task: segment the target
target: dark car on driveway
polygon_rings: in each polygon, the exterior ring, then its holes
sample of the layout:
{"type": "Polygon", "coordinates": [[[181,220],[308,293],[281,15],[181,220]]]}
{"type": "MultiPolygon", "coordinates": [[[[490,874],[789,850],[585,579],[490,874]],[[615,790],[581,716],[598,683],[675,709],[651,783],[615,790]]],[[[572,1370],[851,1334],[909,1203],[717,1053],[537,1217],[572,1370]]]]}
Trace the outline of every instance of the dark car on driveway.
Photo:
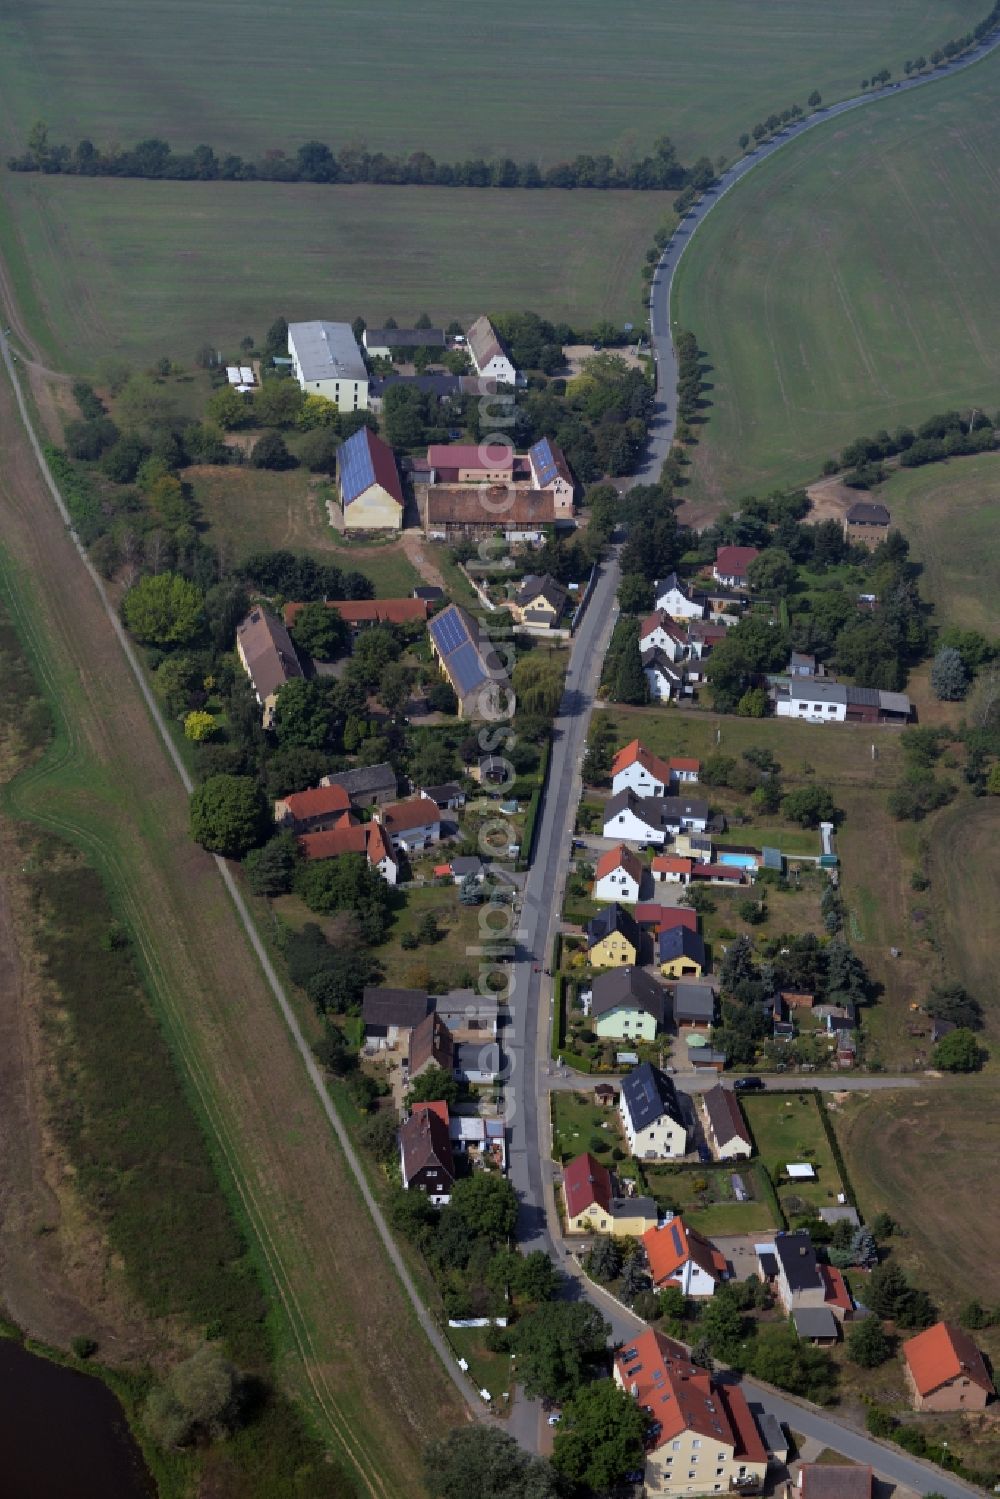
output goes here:
{"type": "Polygon", "coordinates": [[[765,1085],[764,1079],[760,1077],[747,1076],[736,1079],[733,1084],[734,1090],[743,1091],[754,1091],[764,1089],[765,1085]]]}

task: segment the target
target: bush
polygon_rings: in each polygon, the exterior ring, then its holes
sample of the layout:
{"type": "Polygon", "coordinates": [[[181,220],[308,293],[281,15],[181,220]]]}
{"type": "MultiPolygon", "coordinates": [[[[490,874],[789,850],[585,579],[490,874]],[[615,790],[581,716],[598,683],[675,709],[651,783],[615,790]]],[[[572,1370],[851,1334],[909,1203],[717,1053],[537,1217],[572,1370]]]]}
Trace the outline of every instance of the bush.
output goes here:
{"type": "Polygon", "coordinates": [[[157,1442],[166,1449],[188,1446],[198,1440],[217,1440],[234,1430],[239,1423],[243,1399],[243,1380],[218,1346],[206,1345],[193,1356],[173,1369],[162,1384],[151,1392],[144,1411],[146,1425],[157,1442]]]}
{"type": "Polygon", "coordinates": [[[268,430],[255,442],[250,458],[250,465],[255,468],[277,471],[288,469],[296,466],[296,460],[289,451],[285,442],[278,432],[268,430]]]}
{"type": "Polygon", "coordinates": [[[220,774],[208,778],[203,785],[193,792],[190,801],[190,823],[192,837],[209,851],[230,858],[240,858],[262,840],[269,822],[268,811],[261,792],[255,781],[248,777],[220,774]]]}

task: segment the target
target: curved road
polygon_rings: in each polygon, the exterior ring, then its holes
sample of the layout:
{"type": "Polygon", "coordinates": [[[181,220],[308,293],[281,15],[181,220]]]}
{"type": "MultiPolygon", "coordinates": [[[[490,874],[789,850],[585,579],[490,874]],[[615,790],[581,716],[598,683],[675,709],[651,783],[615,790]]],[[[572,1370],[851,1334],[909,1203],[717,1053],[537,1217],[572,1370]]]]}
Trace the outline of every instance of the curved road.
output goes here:
{"type": "MultiPolygon", "coordinates": [[[[545,1249],[568,1275],[568,1295],[592,1300],[610,1323],[614,1341],[626,1341],[646,1325],[582,1275],[562,1241],[554,1188],[558,1173],[551,1160],[549,1092],[562,1084],[550,1059],[552,984],[543,971],[548,968],[570,862],[570,844],[581,787],[580,770],[603,659],[617,615],[616,592],[619,574],[616,555],[605,564],[572,647],[565,691],[555,723],[549,773],[537,824],[536,845],[525,885],[511,986],[511,1022],[504,1036],[507,1065],[506,1110],[510,1134],[510,1175],[520,1201],[518,1238],[526,1250],[545,1249]]],[[[665,249],[652,281],[650,309],[651,341],[657,364],[658,394],[645,460],[635,478],[654,482],[672,443],[676,414],[677,367],[670,331],[670,300],[676,268],[695,231],[720,198],[770,155],[799,135],[849,111],[935,81],[971,66],[1000,46],[1000,30],[963,57],[921,76],[837,103],[795,124],[730,167],[680,224],[665,249]]],[[[969,1499],[980,1491],[901,1451],[841,1423],[817,1408],[744,1378],[742,1385],[749,1398],[795,1429],[918,1494],[933,1491],[949,1499],[969,1499]]],[[[872,1079],[872,1086],[913,1086],[909,1079],[872,1079]]]]}
{"type": "Polygon", "coordinates": [[[656,267],[650,292],[650,335],[657,371],[657,399],[645,462],[636,477],[644,482],[654,482],[670,450],[676,422],[677,362],[671,335],[670,311],[674,278],[679,262],[701,223],[720,199],[750,173],[755,167],[793,140],[832,119],[868,105],[938,81],[970,67],[1000,47],[1000,29],[962,57],[923,74],[832,104],[801,120],[790,124],[769,142],[758,147],[730,166],[677,226],[656,267]]]}

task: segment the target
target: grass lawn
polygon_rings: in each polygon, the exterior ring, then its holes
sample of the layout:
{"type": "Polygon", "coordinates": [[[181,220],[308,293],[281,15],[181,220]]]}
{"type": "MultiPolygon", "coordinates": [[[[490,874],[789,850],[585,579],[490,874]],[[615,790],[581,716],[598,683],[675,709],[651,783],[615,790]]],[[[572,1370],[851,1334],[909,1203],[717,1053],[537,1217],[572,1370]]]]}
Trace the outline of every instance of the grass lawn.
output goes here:
{"type": "Polygon", "coordinates": [[[993,232],[995,193],[989,167],[1000,149],[1000,58],[994,56],[953,80],[879,104],[795,142],[762,166],[712,213],[681,266],[672,315],[695,333],[711,367],[712,405],[693,457],[689,498],[714,504],[816,477],[823,460],[856,436],[958,406],[995,407],[1000,360],[1000,241],[993,232]]]}
{"type": "Polygon", "coordinates": [[[769,1172],[783,1202],[790,1196],[795,1196],[816,1207],[836,1205],[837,1195],[843,1187],[818,1111],[825,1103],[811,1092],[791,1095],[757,1095],[745,1097],[742,1103],[760,1157],[769,1172]],[[785,1179],[787,1164],[810,1163],[816,1169],[817,1181],[790,1182],[785,1179]]]}
{"type": "Polygon", "coordinates": [[[694,1170],[666,1165],[654,1166],[643,1164],[641,1169],[649,1191],[660,1208],[681,1214],[685,1222],[706,1235],[761,1231],[778,1227],[770,1207],[757,1184],[754,1168],[743,1161],[726,1166],[694,1170]],[[730,1179],[735,1171],[756,1194],[753,1200],[743,1203],[736,1202],[730,1179]]]}
{"type": "Polygon", "coordinates": [[[5,213],[0,216],[0,247],[12,275],[20,310],[52,366],[87,372],[108,352],[142,363],[166,354],[187,364],[205,341],[231,351],[248,332],[261,336],[274,318],[409,319],[424,310],[445,323],[491,310],[532,308],[549,317],[585,326],[603,318],[644,322],[639,268],[656,228],[669,219],[669,194],[505,191],[501,199],[477,190],[165,182],[4,176],[5,213]],[[405,225],[405,254],[400,253],[400,225],[405,225]]]}
{"type": "MultiPolygon", "coordinates": [[[[983,1075],[944,1082],[931,1092],[875,1092],[867,1096],[853,1094],[834,1114],[838,1138],[865,1218],[886,1210],[901,1226],[890,1242],[892,1255],[932,1297],[945,1315],[955,1316],[963,1303],[974,1296],[991,1306],[1000,1298],[1000,1261],[983,1247],[994,1243],[1000,1231],[1000,1196],[991,1188],[996,1147],[996,1079],[983,1075]]],[[[996,1358],[1000,1357],[1000,1327],[974,1336],[996,1358]]]]}
{"type": "Polygon", "coordinates": [[[937,622],[995,634],[998,627],[998,597],[1000,593],[1000,454],[986,454],[929,466],[921,469],[897,471],[875,496],[890,508],[894,524],[909,539],[912,559],[922,564],[921,593],[934,605],[937,622]]]}
{"type": "Polygon", "coordinates": [[[481,943],[478,908],[460,905],[457,886],[450,884],[406,891],[406,907],[396,914],[388,940],[382,947],[373,949],[373,956],[385,967],[385,985],[425,988],[429,983],[438,992],[466,986],[464,979],[477,972],[478,959],[470,955],[470,951],[481,943]],[[400,940],[408,932],[414,932],[428,912],[434,914],[443,934],[437,942],[406,951],[400,945],[400,940]]]}
{"type": "Polygon", "coordinates": [[[455,1348],[457,1355],[466,1359],[469,1365],[469,1376],[477,1388],[490,1390],[496,1409],[502,1412],[510,1406],[501,1399],[505,1391],[513,1392],[511,1381],[511,1354],[492,1352],[485,1346],[484,1338],[487,1329],[477,1328],[447,1328],[446,1335],[449,1343],[455,1348]]]}
{"type": "Polygon", "coordinates": [[[509,153],[550,163],[584,150],[631,157],[667,132],[688,156],[735,150],[736,136],[761,116],[819,88],[828,98],[854,91],[874,64],[892,67],[969,29],[983,14],[982,0],[897,0],[885,8],[860,0],[833,0],[819,9],[809,0],[785,0],[779,7],[759,0],[687,0],[652,9],[635,0],[608,7],[599,0],[552,0],[541,10],[529,0],[510,0],[500,19],[477,7],[432,0],[418,7],[394,0],[354,8],[304,0],[277,9],[263,0],[240,5],[177,0],[170,7],[105,0],[84,8],[63,0],[41,0],[37,5],[8,7],[0,26],[5,143],[22,142],[33,121],[45,118],[55,136],[131,142],[156,133],[187,149],[208,141],[220,151],[292,150],[314,136],[335,146],[363,140],[369,147],[393,152],[425,149],[445,159],[509,153]]]}
{"type": "MultiPolygon", "coordinates": [[[[594,1103],[590,1092],[573,1092],[554,1090],[551,1094],[553,1117],[553,1149],[555,1158],[563,1163],[589,1150],[592,1136],[606,1137],[610,1145],[624,1145],[617,1109],[604,1109],[594,1103]]],[[[612,1164],[609,1152],[599,1153],[599,1158],[610,1168],[612,1164]]]]}

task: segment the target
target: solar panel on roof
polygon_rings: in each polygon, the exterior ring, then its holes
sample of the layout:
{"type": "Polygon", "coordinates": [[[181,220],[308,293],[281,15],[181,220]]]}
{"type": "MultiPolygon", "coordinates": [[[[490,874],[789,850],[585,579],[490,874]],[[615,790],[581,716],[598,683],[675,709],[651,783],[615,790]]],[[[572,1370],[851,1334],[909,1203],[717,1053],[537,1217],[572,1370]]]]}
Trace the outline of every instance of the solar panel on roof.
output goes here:
{"type": "Polygon", "coordinates": [[[463,695],[469,692],[488,679],[477,651],[470,642],[465,642],[449,658],[449,670],[458,691],[463,695]]]}
{"type": "Polygon", "coordinates": [[[675,1252],[679,1255],[683,1253],[683,1247],[680,1234],[676,1223],[670,1223],[670,1231],[675,1252]]]}
{"type": "Polygon", "coordinates": [[[350,503],[372,485],[376,479],[368,439],[368,429],[362,428],[344,443],[339,450],[338,458],[342,496],[345,503],[350,503]]]}
{"type": "Polygon", "coordinates": [[[461,616],[455,610],[446,610],[435,622],[434,637],[440,651],[447,655],[469,641],[468,631],[461,616]]]}

